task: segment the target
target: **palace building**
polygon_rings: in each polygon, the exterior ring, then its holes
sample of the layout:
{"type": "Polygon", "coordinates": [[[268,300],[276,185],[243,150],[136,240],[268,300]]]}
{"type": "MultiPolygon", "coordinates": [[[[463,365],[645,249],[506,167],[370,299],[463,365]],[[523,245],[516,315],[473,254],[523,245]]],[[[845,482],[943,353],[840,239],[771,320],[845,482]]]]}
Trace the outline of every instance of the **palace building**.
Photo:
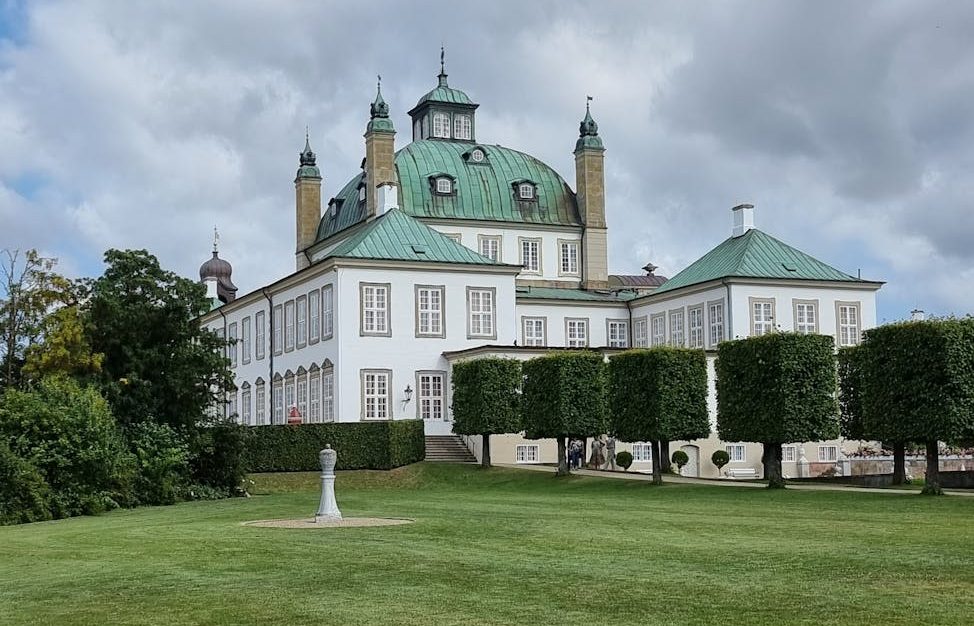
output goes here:
{"type": "MultiPolygon", "coordinates": [[[[588,348],[610,354],[631,347],[674,345],[707,350],[711,373],[710,415],[716,420],[712,364],[719,341],[782,330],[833,335],[840,346],[855,344],[876,319],[875,293],[882,285],[841,272],[754,227],[754,207],[740,204],[729,214],[730,237],[671,278],[657,276],[651,263],[642,276],[609,275],[603,142],[587,105],[574,147],[575,173],[573,186],[551,167],[526,153],[478,138],[476,116],[479,105],[450,84],[442,67],[435,86],[410,109],[412,139],[396,148],[396,133],[379,86],[365,129],[362,169],[323,203],[323,177],[307,140],[295,179],[295,273],[237,298],[230,267],[216,252],[199,270],[216,305],[200,323],[236,342],[227,349],[237,386],[225,409],[246,425],[284,424],[293,413],[304,422],[419,419],[430,436],[451,435],[451,367],[459,361],[488,355],[527,359],[553,349],[588,348]]],[[[683,474],[717,476],[709,455],[721,446],[732,456],[725,475],[760,475],[760,445],[718,441],[714,432],[708,440],[671,443],[671,450],[683,448],[691,459],[683,474]]],[[[798,442],[784,448],[784,473],[793,476],[834,466],[842,458],[844,442],[798,442]]],[[[494,436],[491,456],[496,463],[555,462],[555,441],[532,441],[516,435],[494,436]]],[[[618,448],[633,451],[636,470],[649,467],[650,445],[625,441],[618,448]]],[[[475,456],[480,452],[479,436],[463,439],[475,456]]]]}

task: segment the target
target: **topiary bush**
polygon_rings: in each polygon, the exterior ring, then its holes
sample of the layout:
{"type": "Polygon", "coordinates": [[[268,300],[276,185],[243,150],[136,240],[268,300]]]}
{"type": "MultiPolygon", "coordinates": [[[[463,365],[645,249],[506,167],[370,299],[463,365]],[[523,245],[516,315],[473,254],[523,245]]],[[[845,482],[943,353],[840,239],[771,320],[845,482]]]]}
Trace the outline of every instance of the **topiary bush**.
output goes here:
{"type": "Polygon", "coordinates": [[[481,358],[454,364],[452,375],[453,395],[452,406],[454,419],[453,432],[464,435],[480,435],[482,439],[482,467],[490,467],[490,435],[519,432],[522,428],[520,409],[520,388],[522,383],[521,362],[513,359],[499,358],[481,358]]]}
{"type": "Polygon", "coordinates": [[[50,502],[50,489],[38,470],[33,466],[13,453],[4,441],[0,440],[0,525],[25,523],[51,519],[50,502]]]}
{"type": "Polygon", "coordinates": [[[689,461],[689,457],[685,451],[681,450],[677,450],[672,453],[671,459],[672,463],[676,465],[679,472],[689,461]]]}
{"type": "Polygon", "coordinates": [[[420,420],[261,426],[249,429],[245,442],[244,465],[247,472],[320,471],[318,453],[327,443],[338,452],[337,469],[389,469],[422,460],[425,455],[424,423],[420,420]]]}
{"type": "Polygon", "coordinates": [[[621,467],[622,467],[624,471],[627,471],[633,462],[633,458],[632,454],[628,451],[622,451],[616,454],[616,464],[621,467]]]}
{"type": "Polygon", "coordinates": [[[723,467],[729,463],[730,457],[727,451],[722,449],[719,449],[714,452],[711,457],[712,462],[718,469],[719,472],[723,467]]]}

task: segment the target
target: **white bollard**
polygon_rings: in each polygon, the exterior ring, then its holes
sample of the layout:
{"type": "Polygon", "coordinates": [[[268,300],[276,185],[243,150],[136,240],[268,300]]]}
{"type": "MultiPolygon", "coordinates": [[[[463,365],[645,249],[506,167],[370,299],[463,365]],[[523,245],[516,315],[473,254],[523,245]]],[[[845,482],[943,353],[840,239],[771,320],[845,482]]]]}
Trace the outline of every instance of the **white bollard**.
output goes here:
{"type": "Polygon", "coordinates": [[[320,505],[315,517],[315,522],[342,520],[342,515],[337,504],[334,487],[336,477],[334,470],[337,460],[337,454],[327,443],[325,449],[320,450],[319,457],[322,470],[321,479],[321,496],[320,505]]]}

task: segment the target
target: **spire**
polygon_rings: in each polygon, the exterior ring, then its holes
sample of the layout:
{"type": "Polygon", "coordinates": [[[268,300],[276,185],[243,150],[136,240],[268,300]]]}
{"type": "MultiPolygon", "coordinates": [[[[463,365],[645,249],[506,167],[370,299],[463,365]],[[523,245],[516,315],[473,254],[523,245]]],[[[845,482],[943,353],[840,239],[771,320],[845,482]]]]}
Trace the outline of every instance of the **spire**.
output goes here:
{"type": "Polygon", "coordinates": [[[219,234],[216,224],[213,230],[214,235],[213,238],[213,256],[217,256],[218,254],[219,234]]]}
{"type": "Polygon", "coordinates": [[[590,110],[590,102],[594,99],[590,96],[586,96],[586,112],[584,117],[579,126],[579,138],[576,143],[576,151],[585,148],[605,149],[598,134],[598,125],[592,117],[590,110]]]}
{"type": "Polygon", "coordinates": [[[389,118],[389,108],[382,96],[381,91],[381,75],[377,75],[377,94],[375,99],[371,105],[370,110],[371,119],[380,118],[389,118]]]}
{"type": "Polygon", "coordinates": [[[445,72],[445,48],[441,44],[441,52],[440,56],[441,66],[441,70],[438,76],[438,87],[448,87],[447,78],[448,75],[445,72]]]}
{"type": "Polygon", "coordinates": [[[310,146],[309,127],[306,127],[306,143],[304,149],[300,154],[300,162],[301,166],[316,166],[316,156],[310,146]]]}

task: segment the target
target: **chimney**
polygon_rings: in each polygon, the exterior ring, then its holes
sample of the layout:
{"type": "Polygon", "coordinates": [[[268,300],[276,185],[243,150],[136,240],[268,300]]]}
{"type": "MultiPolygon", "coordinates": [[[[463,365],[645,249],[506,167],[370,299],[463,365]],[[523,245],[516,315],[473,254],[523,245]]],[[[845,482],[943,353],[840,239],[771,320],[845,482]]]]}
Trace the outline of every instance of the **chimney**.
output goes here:
{"type": "Polygon", "coordinates": [[[911,321],[925,321],[926,317],[925,312],[919,309],[915,309],[911,311],[911,321]]]}
{"type": "Polygon", "coordinates": [[[394,208],[399,208],[397,188],[393,183],[387,182],[378,186],[377,191],[377,203],[376,216],[382,215],[394,208]]]}
{"type": "Polygon", "coordinates": [[[733,225],[732,236],[736,238],[741,236],[750,230],[754,228],[754,220],[753,216],[754,210],[754,206],[750,204],[741,204],[732,208],[733,216],[733,225]]]}

